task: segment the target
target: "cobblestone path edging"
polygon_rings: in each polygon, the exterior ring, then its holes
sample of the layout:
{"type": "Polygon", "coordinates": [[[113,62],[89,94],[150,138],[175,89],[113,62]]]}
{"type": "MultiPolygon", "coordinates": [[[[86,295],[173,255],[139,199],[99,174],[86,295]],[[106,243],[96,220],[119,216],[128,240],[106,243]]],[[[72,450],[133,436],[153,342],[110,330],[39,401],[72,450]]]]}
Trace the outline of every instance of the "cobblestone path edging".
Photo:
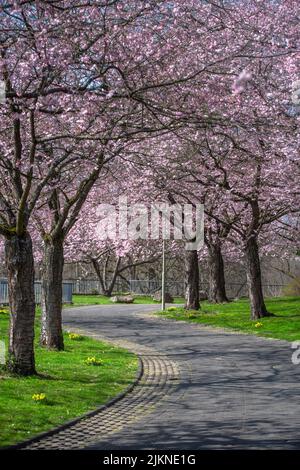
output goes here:
{"type": "Polygon", "coordinates": [[[150,413],[172,392],[179,382],[179,370],[177,364],[166,356],[151,348],[127,341],[113,341],[105,337],[98,335],[93,331],[72,328],[72,332],[83,334],[96,339],[105,341],[126,349],[138,355],[140,360],[140,371],[139,376],[134,385],[115,399],[91,413],[64,425],[18,445],[14,448],[33,450],[47,449],[51,450],[82,449],[94,443],[106,438],[139,420],[150,413]]]}

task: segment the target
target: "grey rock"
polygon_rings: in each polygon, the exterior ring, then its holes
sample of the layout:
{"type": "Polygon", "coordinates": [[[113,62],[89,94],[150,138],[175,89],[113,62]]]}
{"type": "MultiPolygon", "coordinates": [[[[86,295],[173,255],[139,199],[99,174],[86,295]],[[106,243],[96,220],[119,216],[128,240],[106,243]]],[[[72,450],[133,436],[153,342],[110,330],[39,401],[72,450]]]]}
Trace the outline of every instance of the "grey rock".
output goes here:
{"type": "Polygon", "coordinates": [[[118,295],[110,298],[110,301],[114,303],[123,303],[130,304],[134,302],[134,297],[129,295],[127,296],[118,296],[118,295]]]}

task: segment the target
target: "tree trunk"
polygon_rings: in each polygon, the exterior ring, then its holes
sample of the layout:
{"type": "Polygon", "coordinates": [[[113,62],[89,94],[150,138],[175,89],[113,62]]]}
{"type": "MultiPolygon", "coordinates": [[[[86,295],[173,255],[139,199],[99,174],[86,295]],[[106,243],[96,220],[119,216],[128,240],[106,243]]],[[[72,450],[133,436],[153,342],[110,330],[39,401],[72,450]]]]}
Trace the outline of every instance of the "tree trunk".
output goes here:
{"type": "Polygon", "coordinates": [[[62,326],[62,291],[63,269],[64,262],[63,243],[63,237],[44,241],[44,249],[42,274],[42,311],[41,334],[40,343],[50,349],[60,350],[64,349],[62,326]]]}
{"type": "Polygon", "coordinates": [[[225,284],[224,265],[223,258],[220,245],[217,243],[208,246],[209,258],[208,262],[209,264],[209,301],[213,303],[218,303],[229,302],[226,294],[225,284]]]}
{"type": "Polygon", "coordinates": [[[246,261],[246,269],[250,303],[251,311],[251,319],[255,320],[264,317],[273,315],[267,311],[264,300],[262,288],[262,284],[260,264],[259,253],[258,246],[256,238],[252,237],[247,241],[245,249],[246,261]]]}
{"type": "Polygon", "coordinates": [[[100,283],[102,291],[103,296],[111,297],[112,294],[116,283],[117,278],[119,274],[119,267],[121,262],[121,258],[119,256],[118,258],[115,265],[115,266],[112,278],[107,287],[106,270],[105,268],[103,276],[102,276],[99,263],[96,259],[91,259],[92,265],[100,283]]]}
{"type": "Polygon", "coordinates": [[[8,369],[12,372],[23,376],[35,374],[34,345],[34,328],[35,308],[34,285],[34,265],[31,236],[26,232],[23,236],[14,235],[5,241],[5,254],[8,282],[10,311],[9,350],[7,365],[8,369]]]}
{"type": "Polygon", "coordinates": [[[186,281],[186,296],[185,309],[194,310],[200,310],[199,295],[199,272],[198,255],[196,250],[187,251],[185,257],[186,281]]]}

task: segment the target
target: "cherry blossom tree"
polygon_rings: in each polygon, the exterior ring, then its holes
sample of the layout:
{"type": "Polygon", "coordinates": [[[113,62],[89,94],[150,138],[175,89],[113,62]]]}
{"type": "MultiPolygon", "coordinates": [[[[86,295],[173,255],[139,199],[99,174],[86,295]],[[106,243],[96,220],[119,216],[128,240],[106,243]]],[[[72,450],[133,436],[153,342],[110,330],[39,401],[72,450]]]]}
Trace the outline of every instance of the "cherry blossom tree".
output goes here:
{"type": "MultiPolygon", "coordinates": [[[[22,374],[30,374],[35,372],[33,345],[34,331],[34,276],[32,246],[29,223],[33,213],[49,190],[49,186],[74,165],[77,158],[76,145],[80,142],[105,139],[107,120],[97,121],[97,130],[94,124],[93,114],[100,116],[102,110],[115,116],[121,111],[119,129],[123,127],[123,133],[134,135],[152,130],[151,122],[157,119],[152,89],[157,89],[168,74],[168,56],[157,42],[157,36],[165,30],[171,35],[171,24],[166,30],[164,18],[170,11],[165,2],[132,2],[129,8],[125,1],[76,2],[71,0],[66,2],[25,2],[1,3],[1,74],[6,90],[6,101],[1,106],[1,175],[4,182],[1,193],[1,233],[5,238],[11,317],[8,367],[13,371],[22,374]],[[166,66],[159,71],[158,64],[166,66]],[[127,107],[128,102],[136,105],[127,107]],[[149,111],[147,118],[145,108],[149,111]]],[[[97,152],[94,156],[94,170],[97,174],[102,164],[102,157],[97,152]]],[[[50,190],[49,204],[57,216],[55,191],[50,190]]],[[[163,125],[173,119],[171,110],[163,125]]],[[[66,217],[65,213],[57,223],[61,227],[66,217]]],[[[72,204],[75,214],[80,202],[72,204]]],[[[175,82],[168,78],[167,86],[175,82]]],[[[118,118],[108,127],[113,128],[118,118]]]]}
{"type": "MultiPolygon", "coordinates": [[[[135,144],[139,150],[139,162],[143,161],[143,153],[152,154],[152,163],[160,165],[159,159],[146,142],[172,163],[173,183],[181,176],[173,174],[183,154],[177,155],[178,138],[194,148],[189,160],[184,156],[186,191],[196,186],[219,189],[223,199],[227,199],[230,214],[240,213],[230,227],[241,240],[245,252],[253,319],[267,314],[262,295],[258,247],[258,237],[263,227],[297,210],[297,173],[299,169],[297,120],[291,101],[292,82],[297,79],[299,42],[297,1],[271,2],[248,0],[244,2],[161,1],[117,0],[28,2],[17,0],[0,4],[0,73],[6,89],[6,100],[1,106],[0,174],[3,181],[0,194],[0,233],[4,237],[11,313],[8,367],[13,371],[24,375],[35,373],[33,342],[34,336],[34,271],[31,224],[33,214],[44,240],[44,311],[45,341],[49,347],[62,348],[61,323],[61,280],[64,240],[76,222],[86,198],[110,159],[121,153],[124,160],[135,152],[123,146],[135,144]],[[165,141],[157,137],[163,134],[165,141]]],[[[187,264],[195,269],[189,285],[196,285],[196,253],[188,255],[187,264]]],[[[217,214],[210,214],[217,224],[228,225],[222,213],[217,214]]],[[[140,177],[145,187],[150,173],[149,167],[140,177]]]]}
{"type": "Polygon", "coordinates": [[[47,186],[72,160],[68,152],[53,154],[46,143],[49,134],[54,135],[63,130],[67,132],[69,126],[74,125],[74,134],[80,134],[81,130],[76,115],[81,108],[83,96],[89,92],[87,84],[83,84],[79,74],[80,66],[77,51],[77,42],[69,39],[75,37],[78,23],[72,24],[72,17],[64,23],[64,15],[55,13],[28,3],[17,2],[1,6],[1,71],[6,90],[6,101],[1,106],[1,177],[4,182],[1,192],[1,233],[5,238],[5,247],[11,315],[8,367],[14,372],[25,375],[35,373],[33,345],[34,331],[34,268],[31,236],[29,230],[29,224],[32,214],[47,186]]]}
{"type": "MultiPolygon", "coordinates": [[[[41,342],[50,348],[63,349],[63,339],[61,327],[61,289],[64,239],[74,224],[86,197],[102,171],[102,167],[117,154],[124,143],[131,140],[144,142],[150,136],[180,127],[191,111],[187,106],[183,107],[185,96],[189,88],[189,81],[198,81],[198,75],[204,72],[203,65],[195,62],[193,43],[197,44],[202,33],[215,44],[217,33],[205,24],[199,27],[193,41],[186,31],[187,21],[196,20],[184,9],[185,17],[181,20],[182,12],[180,2],[175,2],[171,9],[168,2],[134,2],[129,6],[123,0],[92,5],[87,10],[95,32],[87,35],[84,22],[86,7],[76,3],[75,13],[83,16],[82,22],[78,25],[85,47],[80,46],[81,64],[80,78],[87,81],[88,101],[81,100],[80,126],[81,134],[74,139],[74,131],[70,125],[68,131],[60,132],[44,140],[53,153],[53,141],[64,145],[72,139],[76,144],[73,148],[65,147],[62,152],[66,152],[75,159],[86,160],[89,165],[94,157],[96,168],[90,169],[76,163],[75,176],[68,170],[63,173],[63,189],[56,186],[48,192],[48,201],[40,207],[48,206],[46,221],[51,223],[45,226],[39,213],[36,218],[44,242],[42,324],[41,342]],[[76,175],[79,165],[85,175],[84,180],[76,175]],[[92,143],[106,149],[101,151],[91,150],[92,143]],[[66,186],[69,179],[73,185],[66,186]],[[162,41],[167,47],[161,48],[162,41]]],[[[206,65],[211,62],[224,60],[219,53],[214,57],[197,45],[198,53],[206,65]]],[[[208,18],[219,17],[203,6],[202,11],[208,18]]]]}

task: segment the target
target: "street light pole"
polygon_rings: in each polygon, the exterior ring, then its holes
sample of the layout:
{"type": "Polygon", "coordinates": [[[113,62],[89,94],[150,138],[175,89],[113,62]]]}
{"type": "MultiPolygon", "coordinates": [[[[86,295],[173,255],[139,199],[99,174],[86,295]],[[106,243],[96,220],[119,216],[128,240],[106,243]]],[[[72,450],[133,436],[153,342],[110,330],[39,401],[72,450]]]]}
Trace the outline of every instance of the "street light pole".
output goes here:
{"type": "Polygon", "coordinates": [[[162,297],[161,308],[162,311],[165,310],[165,241],[163,238],[162,247],[162,284],[161,293],[162,297]]]}

